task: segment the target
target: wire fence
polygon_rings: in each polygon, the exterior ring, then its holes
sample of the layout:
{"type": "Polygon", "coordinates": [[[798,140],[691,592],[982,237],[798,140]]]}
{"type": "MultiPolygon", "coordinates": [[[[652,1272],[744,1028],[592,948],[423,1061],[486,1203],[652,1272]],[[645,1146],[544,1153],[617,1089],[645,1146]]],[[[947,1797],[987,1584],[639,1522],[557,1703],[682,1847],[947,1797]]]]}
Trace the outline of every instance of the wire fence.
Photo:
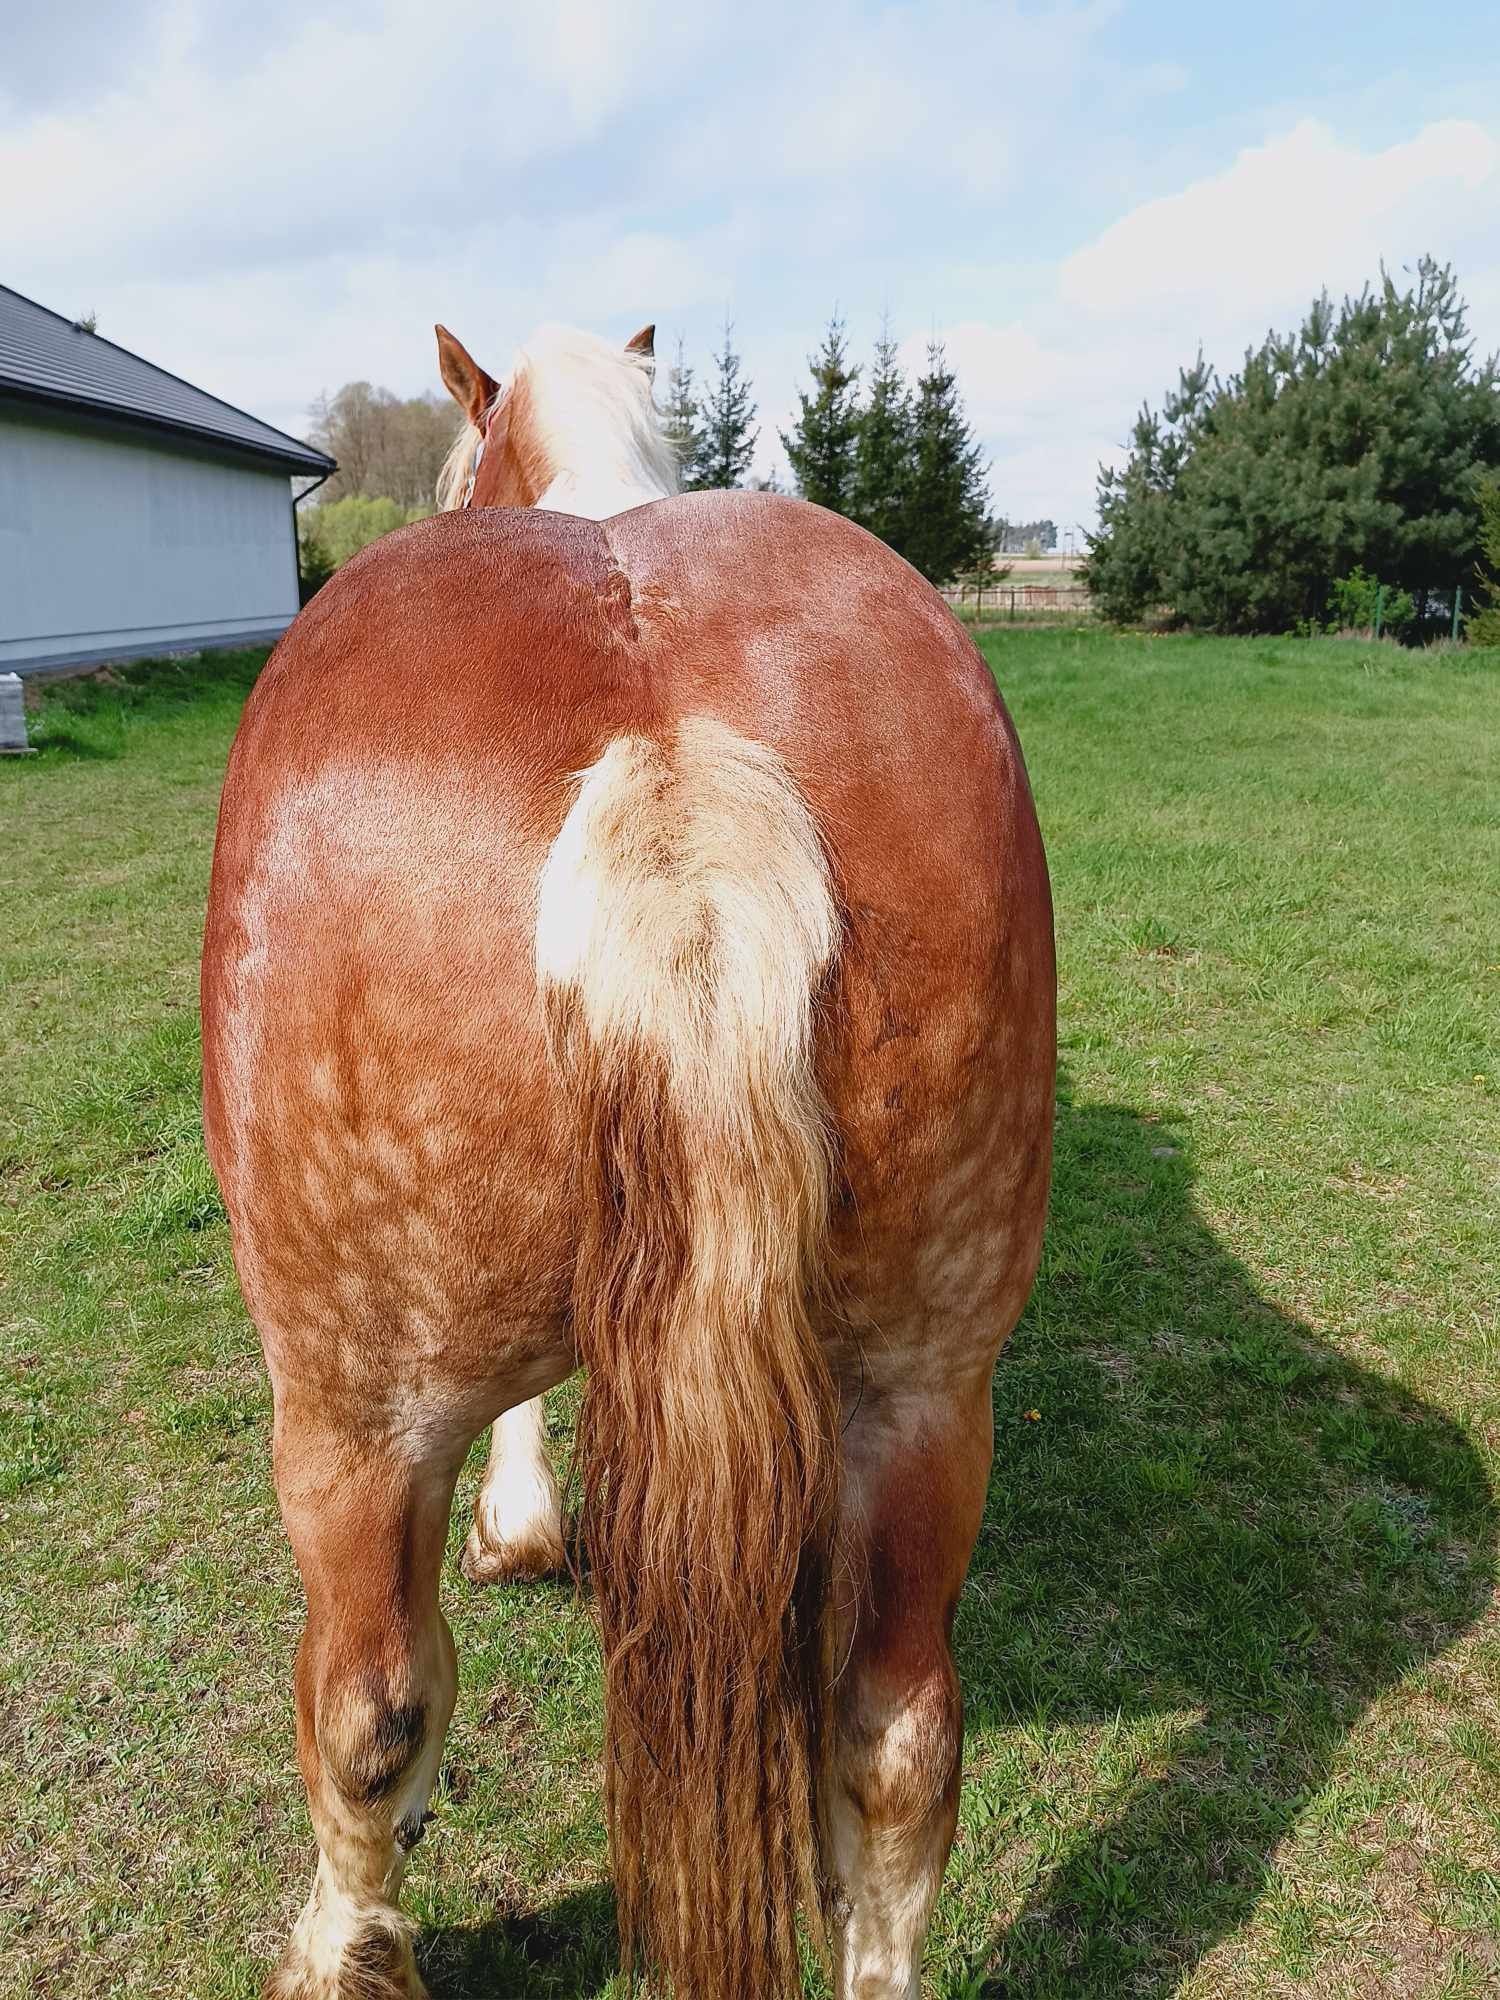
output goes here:
{"type": "MultiPolygon", "coordinates": [[[[941,588],[945,601],[964,619],[976,622],[999,622],[1089,620],[1099,615],[1085,583],[1002,582],[990,583],[954,583],[941,588]]],[[[1380,589],[1369,621],[1338,628],[1355,635],[1422,645],[1441,640],[1458,641],[1471,605],[1463,591],[1424,591],[1401,597],[1398,617],[1391,618],[1393,594],[1380,589]]],[[[1170,608],[1163,604],[1154,615],[1155,621],[1166,627],[1172,623],[1170,608]]],[[[1317,624],[1297,630],[1334,631],[1334,624],[1317,624]]]]}
{"type": "Polygon", "coordinates": [[[1002,583],[993,585],[959,584],[946,587],[942,594],[951,607],[963,617],[1011,622],[1031,617],[1084,619],[1094,614],[1088,588],[1081,584],[1002,583]]]}

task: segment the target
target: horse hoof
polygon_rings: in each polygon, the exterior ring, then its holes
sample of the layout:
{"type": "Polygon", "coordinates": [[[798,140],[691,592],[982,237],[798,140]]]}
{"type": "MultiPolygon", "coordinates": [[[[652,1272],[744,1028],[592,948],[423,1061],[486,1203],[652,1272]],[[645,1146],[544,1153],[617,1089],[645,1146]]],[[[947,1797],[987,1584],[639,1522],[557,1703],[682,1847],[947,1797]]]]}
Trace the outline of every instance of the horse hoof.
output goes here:
{"type": "Polygon", "coordinates": [[[514,1540],[491,1541],[481,1538],[477,1527],[471,1527],[460,1560],[460,1568],[466,1579],[477,1585],[492,1585],[517,1581],[536,1581],[560,1574],[566,1568],[566,1554],[560,1537],[542,1530],[514,1540]]]}
{"type": "Polygon", "coordinates": [[[316,1902],[306,1913],[264,1988],[264,2000],[430,2000],[429,1992],[416,1969],[409,1926],[395,1910],[373,1914],[348,1927],[322,1923],[316,1902]]]}

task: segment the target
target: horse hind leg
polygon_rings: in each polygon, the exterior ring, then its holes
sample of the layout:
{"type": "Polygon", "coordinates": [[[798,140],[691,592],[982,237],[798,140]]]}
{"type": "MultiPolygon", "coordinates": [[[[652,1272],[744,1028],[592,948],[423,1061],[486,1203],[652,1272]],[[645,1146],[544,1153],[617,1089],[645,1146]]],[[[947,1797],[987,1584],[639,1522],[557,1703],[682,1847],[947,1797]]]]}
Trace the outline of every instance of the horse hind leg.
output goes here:
{"type": "Polygon", "coordinates": [[[279,1498],[307,1593],[308,1620],[297,1663],[298,1755],[320,1852],[312,1893],[267,1990],[267,2000],[426,2000],[397,1900],[408,1852],[420,1837],[457,1688],[452,1638],[438,1608],[437,1583],[461,1449],[447,1449],[438,1463],[413,1463],[394,1439],[374,1439],[299,1417],[284,1401],[277,1420],[276,1469],[279,1498]]]}
{"type": "Polygon", "coordinates": [[[828,1816],[837,1889],[834,1932],[837,2000],[919,2000],[922,1950],[956,1826],[962,1742],[962,1697],[949,1643],[952,1615],[981,1519],[991,1450],[992,1424],[987,1384],[961,1398],[902,1396],[860,1411],[845,1436],[844,1536],[857,1602],[836,1690],[836,1744],[828,1816]]]}
{"type": "Polygon", "coordinates": [[[540,1395],[504,1413],[494,1424],[490,1450],[461,1561],[462,1571],[472,1582],[486,1584],[541,1577],[562,1571],[566,1563],[559,1488],[547,1450],[544,1402],[540,1395]]]}

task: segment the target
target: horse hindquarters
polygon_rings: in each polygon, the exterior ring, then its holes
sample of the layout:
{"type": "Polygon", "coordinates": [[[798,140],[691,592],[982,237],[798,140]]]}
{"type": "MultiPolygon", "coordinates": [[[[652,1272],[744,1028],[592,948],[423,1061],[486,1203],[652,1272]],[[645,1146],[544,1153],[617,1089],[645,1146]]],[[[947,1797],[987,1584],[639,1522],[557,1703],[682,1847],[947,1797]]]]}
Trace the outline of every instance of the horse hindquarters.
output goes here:
{"type": "Polygon", "coordinates": [[[812,1073],[812,1001],[835,946],[836,922],[823,854],[808,810],[774,754],[709,721],[685,721],[669,746],[618,738],[589,772],[543,871],[537,957],[555,1053],[575,1110],[580,1168],[580,1244],[573,1304],[580,1354],[591,1369],[579,1429],[586,1536],[606,1656],[606,1793],[624,1958],[652,1962],[694,2000],[781,2000],[799,1987],[795,1915],[808,1885],[822,1886],[819,1822],[826,1761],[828,1567],[836,1508],[837,1396],[809,1311],[823,1259],[829,1173],[823,1114],[812,1073]]]}

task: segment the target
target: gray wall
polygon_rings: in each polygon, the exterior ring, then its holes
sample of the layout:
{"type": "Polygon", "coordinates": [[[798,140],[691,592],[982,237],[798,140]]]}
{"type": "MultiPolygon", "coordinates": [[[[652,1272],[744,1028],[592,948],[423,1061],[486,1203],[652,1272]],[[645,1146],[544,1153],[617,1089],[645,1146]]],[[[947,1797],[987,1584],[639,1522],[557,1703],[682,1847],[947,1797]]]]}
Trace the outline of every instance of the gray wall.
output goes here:
{"type": "Polygon", "coordinates": [[[288,474],[242,466],[124,434],[114,436],[5,408],[0,411],[0,671],[271,636],[285,628],[299,606],[288,474]]]}

